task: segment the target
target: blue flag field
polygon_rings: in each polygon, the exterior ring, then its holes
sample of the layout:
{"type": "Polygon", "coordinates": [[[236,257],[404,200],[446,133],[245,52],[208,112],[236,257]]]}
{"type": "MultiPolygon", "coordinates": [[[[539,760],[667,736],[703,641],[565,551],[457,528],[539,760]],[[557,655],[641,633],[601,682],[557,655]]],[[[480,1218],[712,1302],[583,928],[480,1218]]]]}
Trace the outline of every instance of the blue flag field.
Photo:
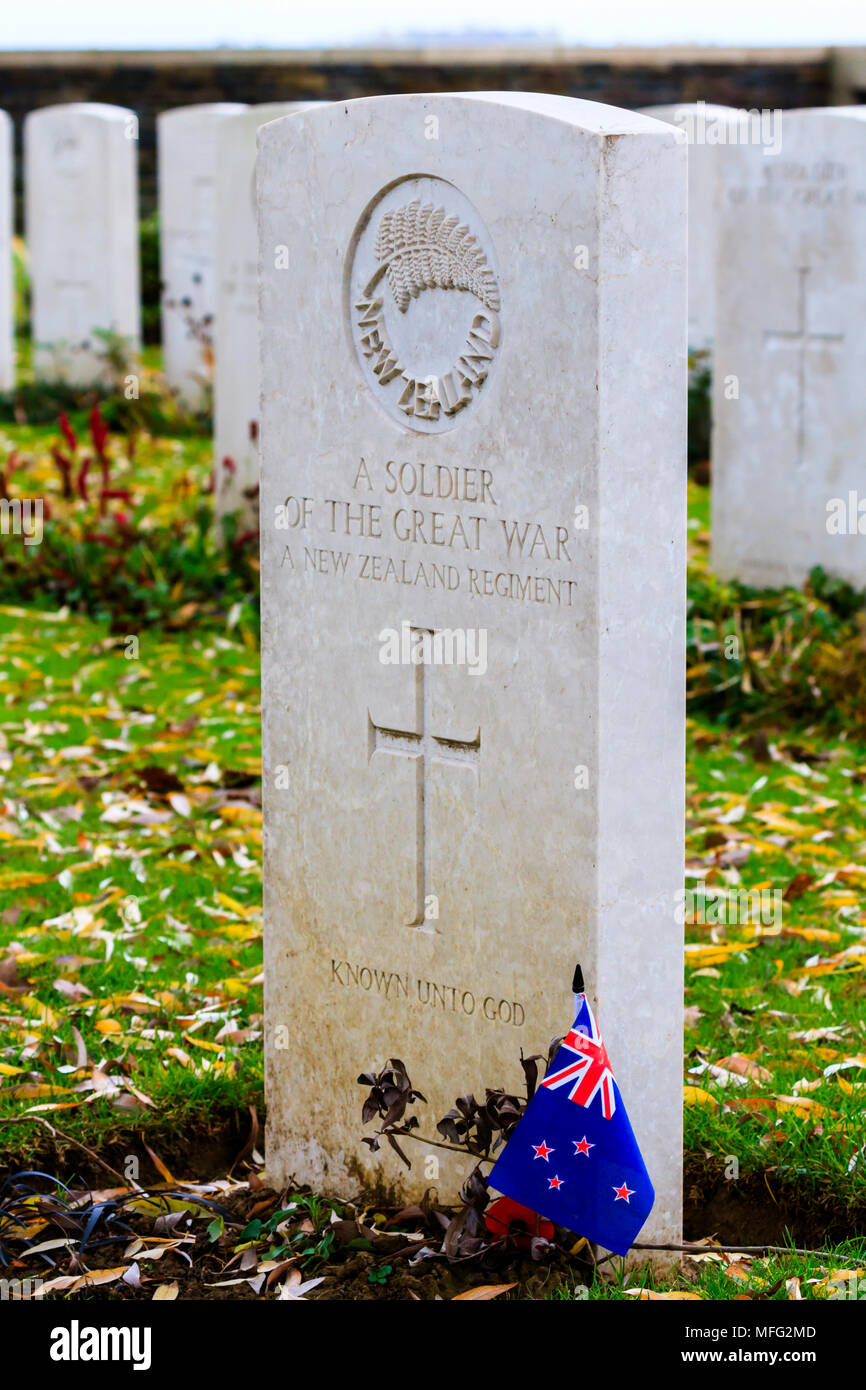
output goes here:
{"type": "Polygon", "coordinates": [[[576,1020],[556,1053],[550,1067],[488,1177],[489,1186],[543,1216],[622,1256],[628,1251],[652,1209],[654,1192],[595,1020],[584,993],[576,995],[576,1020]]]}

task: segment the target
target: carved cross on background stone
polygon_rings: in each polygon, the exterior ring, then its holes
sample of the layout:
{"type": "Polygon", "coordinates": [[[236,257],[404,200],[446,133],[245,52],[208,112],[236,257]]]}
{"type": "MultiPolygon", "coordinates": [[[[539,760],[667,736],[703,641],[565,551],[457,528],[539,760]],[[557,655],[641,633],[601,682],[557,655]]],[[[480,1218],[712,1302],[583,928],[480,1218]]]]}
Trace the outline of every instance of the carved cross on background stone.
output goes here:
{"type": "Polygon", "coordinates": [[[798,352],[797,467],[801,467],[804,462],[806,423],[806,389],[807,353],[810,348],[825,349],[830,346],[838,347],[844,340],[844,334],[810,331],[808,327],[807,277],[811,268],[804,266],[798,268],[799,285],[798,304],[798,327],[792,331],[766,330],[764,336],[765,346],[776,348],[796,348],[798,352]]]}

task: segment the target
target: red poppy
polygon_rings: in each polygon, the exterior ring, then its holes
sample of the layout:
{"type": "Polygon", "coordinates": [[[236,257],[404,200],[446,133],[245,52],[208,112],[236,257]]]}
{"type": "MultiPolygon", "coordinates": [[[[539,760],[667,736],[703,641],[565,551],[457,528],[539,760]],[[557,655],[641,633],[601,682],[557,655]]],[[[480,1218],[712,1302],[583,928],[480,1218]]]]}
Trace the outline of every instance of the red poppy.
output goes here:
{"type": "Polygon", "coordinates": [[[532,1239],[539,1237],[552,1242],[554,1235],[554,1227],[553,1223],[508,1197],[500,1197],[485,1212],[485,1223],[489,1232],[497,1239],[510,1234],[519,1249],[529,1249],[532,1239]]]}

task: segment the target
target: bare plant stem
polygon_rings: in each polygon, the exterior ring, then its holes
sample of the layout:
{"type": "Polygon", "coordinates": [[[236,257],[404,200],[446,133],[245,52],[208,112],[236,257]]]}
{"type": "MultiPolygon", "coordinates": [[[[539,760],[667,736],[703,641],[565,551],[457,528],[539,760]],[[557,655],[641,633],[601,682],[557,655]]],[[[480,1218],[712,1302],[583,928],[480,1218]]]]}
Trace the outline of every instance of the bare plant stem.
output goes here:
{"type": "MultiPolygon", "coordinates": [[[[450,1144],[428,1138],[411,1131],[394,1130],[394,1135],[403,1138],[411,1138],[417,1142],[442,1149],[456,1152],[464,1156],[469,1155],[483,1161],[492,1163],[496,1160],[489,1155],[469,1147],[450,1144]]],[[[388,1130],[379,1130],[379,1136],[387,1137],[388,1130]]]]}
{"type": "Polygon", "coordinates": [[[0,1117],[0,1124],[35,1123],[44,1127],[54,1138],[58,1138],[83,1151],[95,1162],[121,1181],[126,1188],[131,1187],[140,1191],[138,1184],[121,1174],[91,1149],[76,1139],[55,1127],[42,1117],[35,1116],[0,1117]]]}

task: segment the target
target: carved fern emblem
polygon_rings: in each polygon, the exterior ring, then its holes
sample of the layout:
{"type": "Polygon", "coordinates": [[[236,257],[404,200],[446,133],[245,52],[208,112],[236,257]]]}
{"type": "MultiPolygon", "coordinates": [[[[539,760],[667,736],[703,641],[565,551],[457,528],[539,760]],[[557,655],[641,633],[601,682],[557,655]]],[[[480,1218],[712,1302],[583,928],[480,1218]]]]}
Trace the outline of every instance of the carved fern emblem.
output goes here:
{"type": "Polygon", "coordinates": [[[374,250],[377,260],[385,264],[388,281],[396,304],[401,313],[405,313],[412,298],[416,298],[423,290],[432,288],[466,290],[478,298],[485,307],[498,312],[500,305],[499,292],[494,274],[477,239],[456,215],[447,216],[445,210],[416,200],[407,205],[384,213],[378,229],[374,250]]]}

